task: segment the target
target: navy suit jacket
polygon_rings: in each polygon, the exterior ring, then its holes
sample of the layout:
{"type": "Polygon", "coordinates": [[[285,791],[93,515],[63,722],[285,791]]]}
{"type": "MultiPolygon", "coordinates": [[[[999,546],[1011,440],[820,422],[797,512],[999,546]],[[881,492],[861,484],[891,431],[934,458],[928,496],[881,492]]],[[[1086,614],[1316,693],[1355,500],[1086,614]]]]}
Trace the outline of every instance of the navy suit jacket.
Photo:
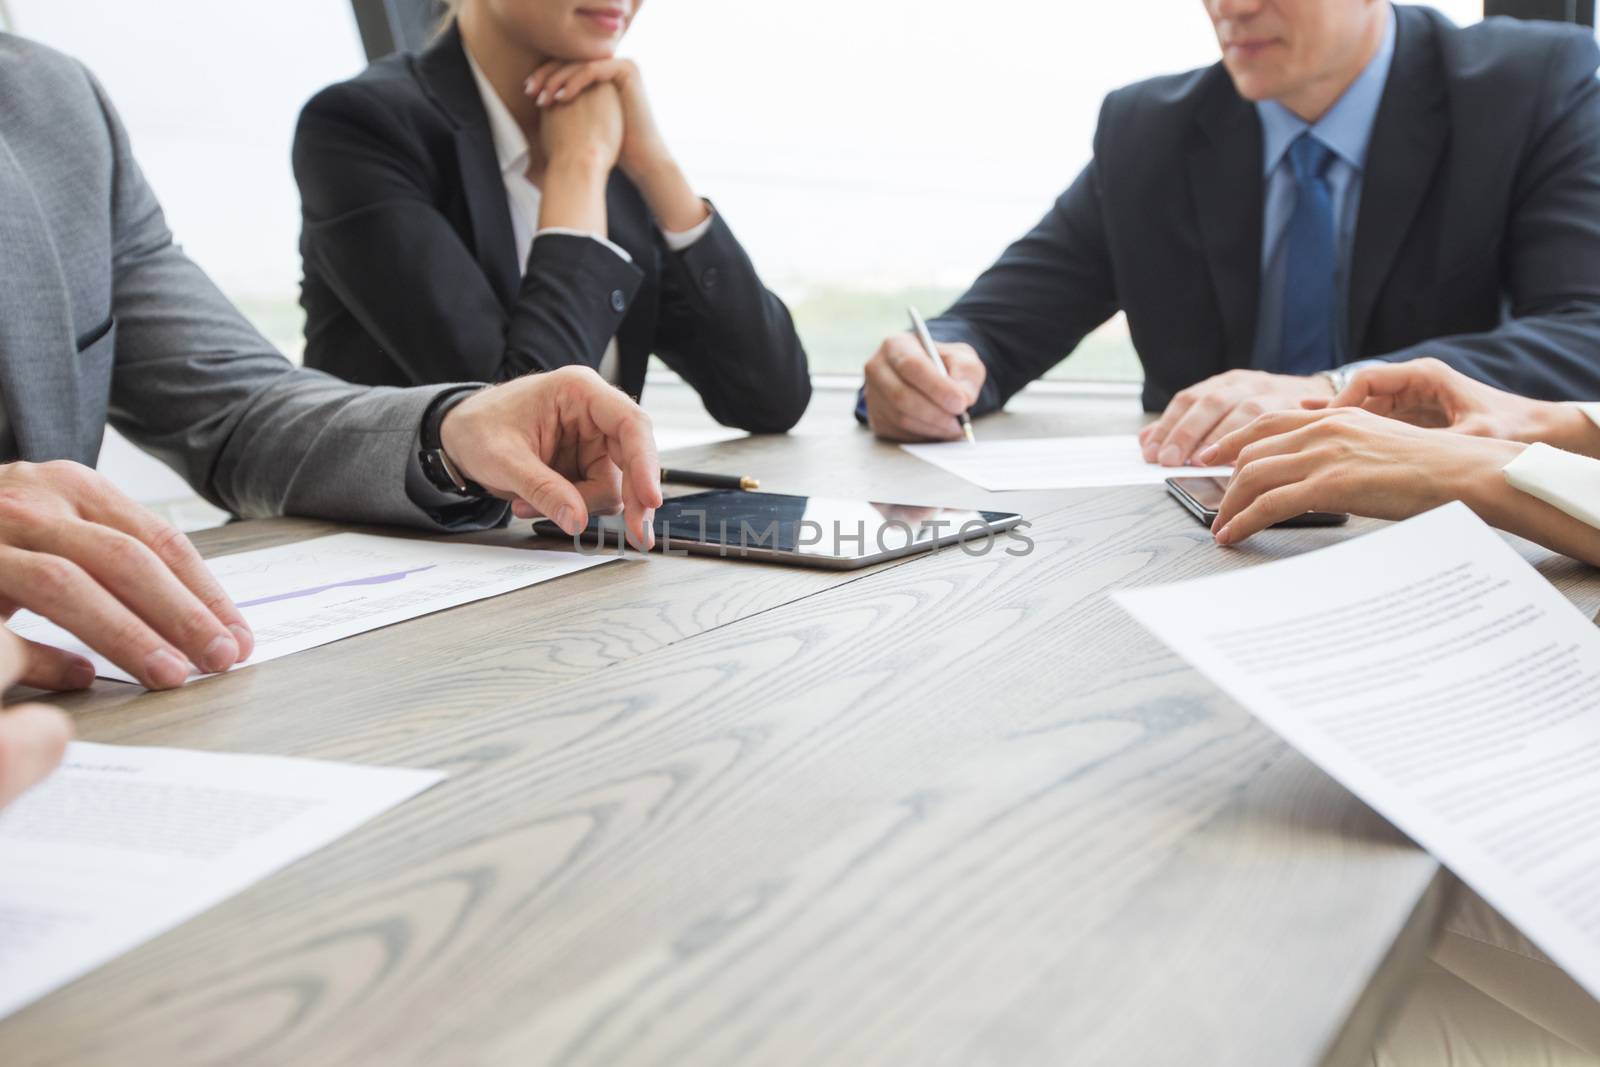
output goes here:
{"type": "MultiPolygon", "coordinates": [[[[1397,51],[1372,135],[1352,261],[1348,306],[1349,359],[1434,357],[1503,389],[1543,399],[1600,399],[1600,50],[1591,31],[1553,24],[1494,19],[1461,29],[1428,8],[1397,7],[1397,51]]],[[[1090,331],[1123,310],[1146,375],[1145,408],[1162,410],[1176,392],[1220,372],[1252,365],[1260,285],[1264,190],[1261,122],[1221,66],[1143,82],[1111,93],[1102,106],[1092,161],[1033,231],[1011,246],[930,329],[939,340],[971,343],[989,370],[976,413],[991,412],[1070,353],[1090,331]]]]}

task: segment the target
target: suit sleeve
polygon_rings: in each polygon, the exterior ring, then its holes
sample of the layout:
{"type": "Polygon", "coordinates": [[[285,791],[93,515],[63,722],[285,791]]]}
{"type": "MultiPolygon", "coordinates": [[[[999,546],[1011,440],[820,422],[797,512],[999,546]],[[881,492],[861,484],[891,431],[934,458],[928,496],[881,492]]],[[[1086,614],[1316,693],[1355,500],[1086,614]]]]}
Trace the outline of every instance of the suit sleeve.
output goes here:
{"type": "MultiPolygon", "coordinates": [[[[1101,146],[1097,143],[1096,156],[1031,232],[1010,246],[951,308],[928,325],[937,341],[970,343],[987,367],[987,379],[973,413],[985,414],[999,409],[1015,394],[1071,353],[1087,334],[1110,318],[1119,309],[1102,208],[1101,146]]],[[[1106,131],[1109,101],[1100,118],[1100,131],[1106,131]]]]}
{"type": "Polygon", "coordinates": [[[407,492],[408,478],[417,481],[420,427],[424,410],[440,389],[371,389],[350,385],[318,372],[295,368],[249,325],[204,273],[175,245],[159,205],[132,156],[124,130],[99,86],[94,84],[112,143],[113,312],[116,334],[109,421],[134,442],[176,470],[207,500],[241,517],[261,517],[287,514],[435,529],[482,529],[502,522],[507,510],[501,502],[451,502],[407,492]]]}
{"type": "Polygon", "coordinates": [[[574,363],[597,364],[642,282],[643,273],[600,243],[584,237],[556,234],[535,240],[515,303],[508,315],[472,252],[436,206],[427,179],[432,163],[421,156],[417,137],[403,128],[393,109],[358,86],[340,85],[320,93],[303,110],[294,139],[293,164],[302,199],[305,255],[355,317],[417,384],[466,380],[498,381],[574,363]]]}
{"type": "Polygon", "coordinates": [[[661,241],[662,283],[655,353],[700,394],[709,413],[721,424],[757,433],[785,432],[798,422],[810,401],[811,389],[807,360],[789,313],[782,301],[764,287],[752,262],[720,214],[713,209],[709,231],[688,248],[674,253],[661,241]]]}
{"type": "Polygon", "coordinates": [[[1548,65],[1535,124],[1537,134],[1524,161],[1513,193],[1505,253],[1510,316],[1494,331],[1431,340],[1381,357],[1396,362],[1430,355],[1475,378],[1511,392],[1548,400],[1600,398],[1600,83],[1595,80],[1600,51],[1592,39],[1564,37],[1548,65]]]}

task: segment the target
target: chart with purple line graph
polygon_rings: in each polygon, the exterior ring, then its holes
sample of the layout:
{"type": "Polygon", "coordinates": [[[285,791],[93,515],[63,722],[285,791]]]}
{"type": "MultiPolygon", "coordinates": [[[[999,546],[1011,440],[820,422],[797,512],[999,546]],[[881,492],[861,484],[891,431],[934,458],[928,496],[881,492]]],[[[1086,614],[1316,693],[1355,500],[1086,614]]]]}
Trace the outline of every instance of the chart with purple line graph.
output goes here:
{"type": "Polygon", "coordinates": [[[210,564],[215,575],[241,610],[367,592],[376,597],[434,583],[451,575],[470,575],[480,571],[484,560],[495,557],[481,546],[356,534],[335,534],[307,541],[220,558],[210,564]]]}
{"type": "Polygon", "coordinates": [[[506,565],[533,561],[528,553],[515,549],[356,534],[337,534],[298,543],[218,559],[212,570],[246,619],[283,620],[306,618],[331,606],[365,604],[375,608],[386,603],[429,599],[432,593],[448,586],[498,582],[490,563],[506,565]]]}
{"type": "MultiPolygon", "coordinates": [[[[482,545],[347,533],[224,557],[208,562],[213,573],[248,622],[256,640],[249,666],[472,602],[504,594],[610,561],[614,558],[524,548],[482,545]]],[[[47,620],[22,613],[12,627],[30,638],[90,657],[101,676],[131,682],[135,679],[47,620]]]]}
{"type": "Polygon", "coordinates": [[[435,569],[436,563],[367,577],[329,582],[300,589],[293,589],[258,597],[254,599],[237,602],[236,606],[242,610],[267,604],[308,597],[337,589],[378,586],[399,582],[414,574],[422,573],[435,569]]]}

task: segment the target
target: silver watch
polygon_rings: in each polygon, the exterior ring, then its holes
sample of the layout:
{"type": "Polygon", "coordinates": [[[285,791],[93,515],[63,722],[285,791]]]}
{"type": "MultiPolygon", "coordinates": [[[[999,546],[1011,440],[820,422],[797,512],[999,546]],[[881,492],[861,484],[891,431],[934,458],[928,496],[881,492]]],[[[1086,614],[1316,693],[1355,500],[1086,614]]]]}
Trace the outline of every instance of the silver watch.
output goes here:
{"type": "Polygon", "coordinates": [[[1335,397],[1343,392],[1357,374],[1362,368],[1358,365],[1344,365],[1332,369],[1317,372],[1318,376],[1325,378],[1331,384],[1335,397]]]}

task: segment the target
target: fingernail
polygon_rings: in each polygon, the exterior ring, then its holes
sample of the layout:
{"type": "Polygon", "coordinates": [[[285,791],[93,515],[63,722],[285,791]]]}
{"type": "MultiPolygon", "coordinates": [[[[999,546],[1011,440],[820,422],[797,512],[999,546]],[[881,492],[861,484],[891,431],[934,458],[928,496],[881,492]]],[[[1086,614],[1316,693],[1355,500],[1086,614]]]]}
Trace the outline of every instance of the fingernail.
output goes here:
{"type": "Polygon", "coordinates": [[[239,649],[234,639],[229,636],[217,636],[206,648],[201,658],[201,667],[209,673],[219,673],[227,670],[237,662],[239,649]]]}
{"type": "Polygon", "coordinates": [[[531,75],[524,82],[523,88],[525,93],[529,93],[533,91],[535,85],[535,81],[531,75]]]}
{"type": "Polygon", "coordinates": [[[1212,445],[1203,450],[1199,455],[1198,459],[1204,464],[1208,464],[1216,457],[1218,450],[1218,446],[1212,445]]]}
{"type": "Polygon", "coordinates": [[[1227,544],[1230,536],[1230,525],[1225,525],[1215,533],[1215,538],[1218,544],[1227,544]]]}
{"type": "Polygon", "coordinates": [[[576,536],[579,531],[576,513],[569,507],[560,507],[554,517],[557,524],[568,534],[576,536]]]}
{"type": "Polygon", "coordinates": [[[247,660],[252,653],[254,646],[253,633],[244,626],[237,624],[231,624],[228,628],[233,635],[237,645],[239,661],[247,660]]]}
{"type": "Polygon", "coordinates": [[[1171,467],[1181,465],[1182,455],[1181,450],[1175,445],[1169,445],[1161,450],[1159,457],[1159,461],[1161,465],[1171,467]]]}
{"type": "Polygon", "coordinates": [[[564,86],[563,88],[558,90],[555,94],[555,99],[560,100],[566,99],[565,98],[567,90],[564,86]]]}
{"type": "Polygon", "coordinates": [[[540,93],[536,100],[536,105],[542,107],[547,104],[549,97],[549,93],[545,91],[540,93]]]}
{"type": "Polygon", "coordinates": [[[80,659],[73,662],[67,670],[65,682],[68,688],[75,690],[87,689],[94,684],[96,677],[96,670],[91,662],[80,659]]]}
{"type": "Polygon", "coordinates": [[[187,679],[190,672],[187,664],[167,649],[158,649],[147,656],[145,661],[147,677],[156,688],[168,689],[182,685],[187,679]]]}

